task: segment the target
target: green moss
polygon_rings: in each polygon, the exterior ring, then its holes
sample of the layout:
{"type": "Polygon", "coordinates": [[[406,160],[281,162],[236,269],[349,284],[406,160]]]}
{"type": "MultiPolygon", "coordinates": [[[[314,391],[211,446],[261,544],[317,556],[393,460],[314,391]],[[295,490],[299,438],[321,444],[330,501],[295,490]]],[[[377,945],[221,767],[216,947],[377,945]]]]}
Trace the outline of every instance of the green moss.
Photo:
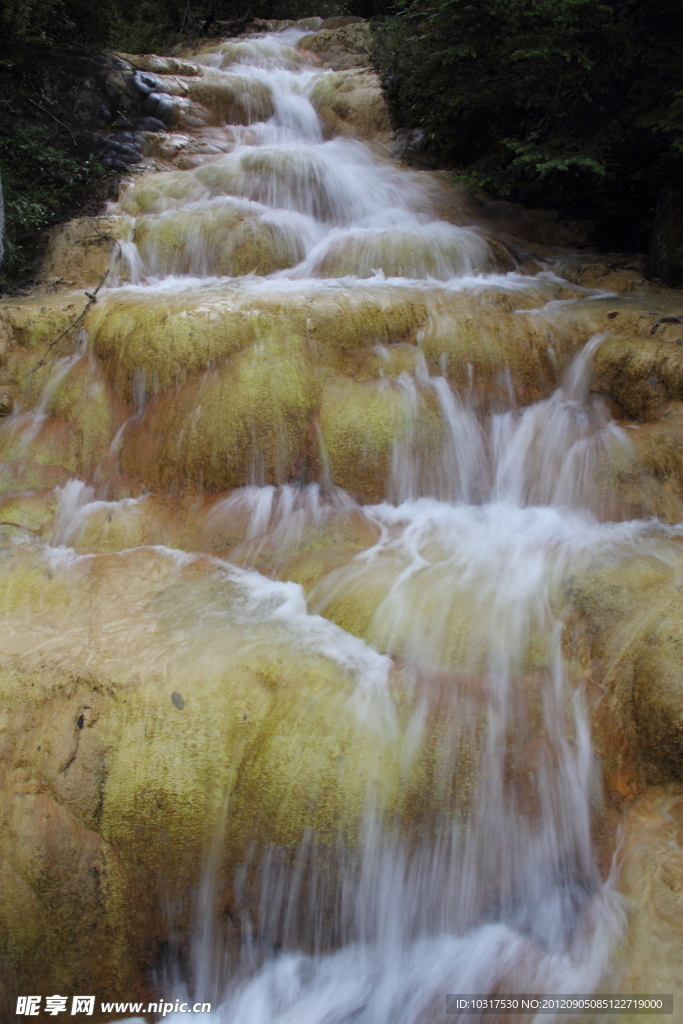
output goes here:
{"type": "Polygon", "coordinates": [[[265,341],[244,351],[220,368],[194,380],[176,391],[168,392],[153,403],[139,428],[128,433],[122,455],[123,464],[127,471],[156,487],[182,484],[201,485],[209,490],[240,486],[248,482],[283,482],[297,475],[305,433],[320,392],[320,383],[300,341],[292,339],[284,342],[265,341]]]}
{"type": "Polygon", "coordinates": [[[249,292],[229,284],[202,287],[176,293],[146,291],[145,295],[120,293],[113,297],[104,297],[89,311],[86,324],[95,353],[107,362],[117,391],[125,400],[131,400],[135,373],[141,371],[151,392],[152,381],[160,391],[187,380],[216,362],[255,342],[292,337],[304,338],[312,344],[318,361],[336,366],[343,351],[371,348],[375,344],[401,341],[415,333],[427,319],[427,299],[423,291],[406,287],[380,287],[326,290],[315,287],[301,291],[249,292]]]}
{"type": "Polygon", "coordinates": [[[240,276],[252,273],[263,276],[298,263],[303,258],[304,252],[277,226],[248,213],[240,206],[227,203],[215,203],[202,209],[175,212],[170,216],[138,217],[135,227],[135,241],[142,257],[155,273],[170,274],[184,274],[200,271],[217,276],[240,276]]]}

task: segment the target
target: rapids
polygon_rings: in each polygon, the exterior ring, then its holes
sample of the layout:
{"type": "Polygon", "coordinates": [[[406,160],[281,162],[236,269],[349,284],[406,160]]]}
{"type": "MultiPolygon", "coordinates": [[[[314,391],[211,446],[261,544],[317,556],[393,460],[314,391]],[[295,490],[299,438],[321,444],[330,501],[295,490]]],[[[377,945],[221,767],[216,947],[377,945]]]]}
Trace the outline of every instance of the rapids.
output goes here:
{"type": "Polygon", "coordinates": [[[140,864],[159,864],[154,951],[145,962],[150,996],[213,1003],[212,1017],[233,1024],[424,1024],[443,1020],[445,993],[584,993],[621,990],[628,903],[619,890],[616,828],[592,738],[591,680],[564,635],[572,586],[599,565],[610,571],[637,557],[663,567],[680,558],[677,503],[647,470],[638,428],[612,419],[613,407],[590,386],[609,336],[605,314],[638,320],[639,304],[566,281],[559,257],[535,255],[489,229],[438,175],[411,170],[388,158],[388,132],[365,72],[322,69],[298,43],[312,33],[296,26],[218,45],[193,57],[199,73],[171,89],[178,132],[209,138],[181,170],[169,163],[134,178],[108,213],[118,243],[112,275],[90,311],[75,346],[28,380],[22,400],[0,428],[0,459],[19,480],[11,491],[51,503],[38,524],[12,527],[0,575],[7,654],[72,666],[72,674],[105,671],[124,689],[148,675],[179,716],[213,686],[202,734],[171,761],[173,739],[126,731],[121,757],[107,753],[105,810],[83,820],[140,864]],[[130,820],[157,821],[145,793],[169,785],[176,796],[157,800],[166,846],[137,844],[130,820]],[[254,674],[242,714],[219,710],[235,665],[254,674]],[[206,742],[208,773],[186,793],[182,765],[206,742]],[[62,456],[61,416],[83,443],[62,456]],[[249,718],[270,723],[244,741],[235,724],[249,718]],[[183,861],[183,814],[200,859],[183,861]],[[54,588],[35,598],[34,576],[54,588]],[[150,783],[140,743],[150,744],[150,783]]]}

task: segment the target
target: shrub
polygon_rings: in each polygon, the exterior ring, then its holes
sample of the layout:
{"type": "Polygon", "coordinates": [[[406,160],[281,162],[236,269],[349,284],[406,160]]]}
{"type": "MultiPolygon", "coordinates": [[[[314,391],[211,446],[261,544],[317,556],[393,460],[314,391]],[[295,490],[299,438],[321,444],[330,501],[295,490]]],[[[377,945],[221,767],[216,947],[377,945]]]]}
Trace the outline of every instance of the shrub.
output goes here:
{"type": "Polygon", "coordinates": [[[605,244],[640,248],[648,243],[655,204],[662,189],[681,180],[683,161],[683,12],[677,0],[450,0],[398,0],[392,14],[378,24],[376,59],[396,124],[422,130],[427,146],[442,164],[460,167],[469,188],[531,204],[548,206],[597,222],[597,237],[605,244]]]}

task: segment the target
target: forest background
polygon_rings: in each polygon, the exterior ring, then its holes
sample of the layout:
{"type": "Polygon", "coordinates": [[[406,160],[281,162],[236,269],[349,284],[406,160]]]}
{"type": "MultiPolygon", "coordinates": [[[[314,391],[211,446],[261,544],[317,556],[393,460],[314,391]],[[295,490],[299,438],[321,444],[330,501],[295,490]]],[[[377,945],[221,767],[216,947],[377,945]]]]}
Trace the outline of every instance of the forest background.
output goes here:
{"type": "Polygon", "coordinates": [[[647,253],[655,222],[664,215],[683,220],[683,4],[676,0],[285,0],[0,0],[0,165],[5,201],[5,253],[0,273],[0,286],[31,278],[38,238],[45,227],[81,212],[91,212],[116,191],[116,175],[97,161],[94,133],[73,119],[67,100],[71,83],[84,75],[101,52],[165,52],[204,37],[239,33],[254,19],[347,15],[371,18],[375,43],[373,57],[397,128],[412,129],[423,163],[448,169],[472,191],[554,210],[567,217],[592,223],[592,242],[604,249],[647,253]]]}

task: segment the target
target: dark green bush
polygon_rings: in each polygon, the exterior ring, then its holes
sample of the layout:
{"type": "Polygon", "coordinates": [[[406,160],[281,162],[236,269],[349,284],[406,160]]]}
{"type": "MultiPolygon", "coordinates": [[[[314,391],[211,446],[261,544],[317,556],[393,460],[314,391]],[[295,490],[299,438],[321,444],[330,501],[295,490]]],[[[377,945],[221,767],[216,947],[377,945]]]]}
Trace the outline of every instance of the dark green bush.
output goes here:
{"type": "Polygon", "coordinates": [[[377,26],[377,61],[396,124],[422,130],[426,145],[442,164],[459,167],[470,188],[532,204],[550,206],[596,222],[597,237],[605,244],[643,248],[648,243],[656,201],[663,188],[680,183],[683,166],[683,11],[678,0],[428,0],[397,0],[392,13],[377,26]]]}

